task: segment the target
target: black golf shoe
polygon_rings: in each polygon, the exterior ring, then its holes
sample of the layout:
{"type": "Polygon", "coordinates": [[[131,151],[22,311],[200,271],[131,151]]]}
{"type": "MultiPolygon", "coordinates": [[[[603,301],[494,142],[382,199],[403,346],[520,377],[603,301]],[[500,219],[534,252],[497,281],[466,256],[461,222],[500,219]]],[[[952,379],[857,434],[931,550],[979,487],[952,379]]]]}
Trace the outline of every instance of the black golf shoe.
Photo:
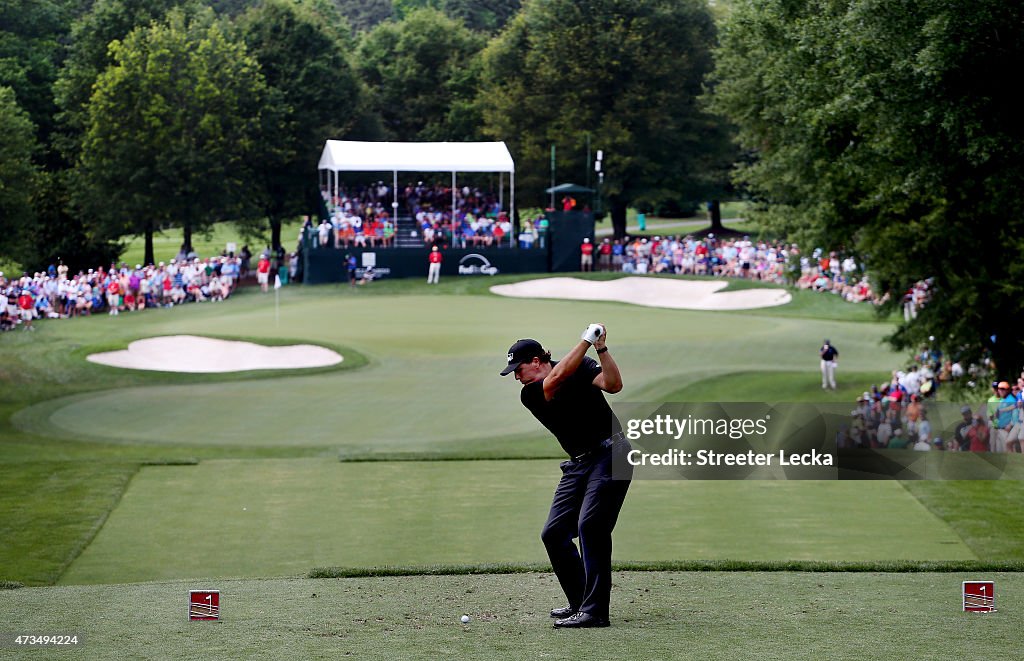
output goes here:
{"type": "Polygon", "coordinates": [[[556,628],[591,628],[606,627],[610,626],[610,621],[606,618],[599,618],[588,613],[584,612],[577,612],[571,616],[563,619],[559,619],[555,621],[553,626],[556,628]]]}
{"type": "Polygon", "coordinates": [[[550,617],[561,619],[570,617],[578,612],[577,608],[570,606],[564,606],[566,607],[557,608],[550,610],[550,617]]]}

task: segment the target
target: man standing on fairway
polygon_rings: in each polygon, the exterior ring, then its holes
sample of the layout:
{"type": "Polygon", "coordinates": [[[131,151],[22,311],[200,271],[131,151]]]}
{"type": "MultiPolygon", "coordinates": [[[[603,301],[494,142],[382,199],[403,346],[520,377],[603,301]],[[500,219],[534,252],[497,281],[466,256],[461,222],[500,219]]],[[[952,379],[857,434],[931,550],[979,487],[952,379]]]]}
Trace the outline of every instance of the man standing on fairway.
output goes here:
{"type": "Polygon", "coordinates": [[[622,435],[619,423],[604,397],[603,392],[618,393],[623,387],[618,367],[609,352],[605,326],[591,323],[580,341],[561,361],[552,362],[550,353],[533,339],[518,340],[509,350],[507,366],[500,375],[513,374],[522,383],[521,402],[553,434],[571,459],[561,463],[562,477],[556,489],[548,518],[541,535],[555,574],[568,600],[568,606],[550,611],[556,628],[609,627],[609,606],[611,587],[612,532],[629,486],[631,474],[612,477],[613,456],[626,454],[631,448],[622,435]],[[595,347],[600,363],[585,355],[591,346],[595,347]],[[579,551],[572,540],[580,538],[579,551]]]}
{"type": "Polygon", "coordinates": [[[820,365],[822,377],[822,389],[829,389],[836,390],[835,372],[839,353],[829,340],[825,339],[822,346],[819,351],[821,361],[820,365]]]}

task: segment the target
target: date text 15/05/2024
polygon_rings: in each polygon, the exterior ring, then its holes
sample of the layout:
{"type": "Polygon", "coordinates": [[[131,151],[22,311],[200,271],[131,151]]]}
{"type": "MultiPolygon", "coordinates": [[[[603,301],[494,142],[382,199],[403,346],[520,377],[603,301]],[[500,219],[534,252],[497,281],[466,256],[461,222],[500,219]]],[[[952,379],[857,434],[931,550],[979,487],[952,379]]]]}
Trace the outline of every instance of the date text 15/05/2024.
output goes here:
{"type": "Polygon", "coordinates": [[[676,449],[661,453],[647,453],[634,449],[627,454],[627,461],[634,466],[696,466],[700,467],[713,466],[834,466],[834,456],[829,453],[823,453],[813,449],[803,453],[796,452],[790,453],[780,449],[777,453],[759,453],[752,450],[740,453],[728,453],[709,450],[699,450],[695,452],[688,452],[676,449]]]}

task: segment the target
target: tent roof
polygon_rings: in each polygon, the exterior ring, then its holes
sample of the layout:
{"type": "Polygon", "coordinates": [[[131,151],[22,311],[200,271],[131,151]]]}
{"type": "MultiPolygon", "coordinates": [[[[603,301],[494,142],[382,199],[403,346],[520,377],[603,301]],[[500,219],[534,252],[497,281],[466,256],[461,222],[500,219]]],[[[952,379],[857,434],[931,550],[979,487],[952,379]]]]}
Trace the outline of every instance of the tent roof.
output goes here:
{"type": "Polygon", "coordinates": [[[594,189],[589,188],[572,183],[565,183],[546,189],[545,193],[595,193],[594,189]]]}
{"type": "Polygon", "coordinates": [[[347,141],[327,140],[318,165],[319,170],[377,172],[393,171],[416,172],[514,172],[514,163],[504,142],[423,142],[415,143],[347,141]]]}

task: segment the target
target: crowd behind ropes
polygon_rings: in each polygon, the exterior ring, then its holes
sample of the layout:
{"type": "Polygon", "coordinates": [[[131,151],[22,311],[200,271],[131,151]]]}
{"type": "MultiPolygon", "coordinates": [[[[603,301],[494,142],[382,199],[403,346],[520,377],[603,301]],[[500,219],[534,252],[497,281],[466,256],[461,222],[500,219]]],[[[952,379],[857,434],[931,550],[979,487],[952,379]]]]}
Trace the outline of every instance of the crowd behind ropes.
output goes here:
{"type": "MultiPolygon", "coordinates": [[[[718,237],[710,233],[702,237],[685,236],[606,238],[595,245],[586,240],[581,247],[581,269],[620,272],[630,274],[660,273],[750,279],[830,293],[852,302],[884,303],[890,294],[878,295],[860,265],[851,257],[816,249],[805,255],[796,244],[778,241],[753,241],[748,237],[718,237]]],[[[82,316],[105,310],[108,314],[187,303],[223,300],[232,293],[239,277],[247,274],[252,257],[246,246],[237,257],[233,253],[205,259],[183,251],[167,264],[99,267],[71,275],[64,266],[50,266],[47,272],[6,280],[0,273],[0,297],[6,297],[6,304],[0,304],[0,330],[31,326],[32,319],[82,316]]],[[[455,189],[456,210],[453,224],[451,186],[416,183],[399,190],[398,208],[405,209],[415,226],[416,242],[438,248],[513,245],[512,225],[497,196],[466,185],[455,189]]],[[[304,234],[315,247],[392,247],[397,227],[389,212],[392,188],[381,182],[351,190],[340,188],[337,195],[322,191],[329,218],[317,226],[307,217],[300,237],[300,250],[304,234]]],[[[549,220],[540,216],[523,222],[515,241],[522,248],[545,247],[549,220]]],[[[908,321],[929,301],[930,281],[920,281],[903,294],[903,312],[908,321]]],[[[278,254],[272,272],[294,277],[298,259],[278,254]]],[[[266,288],[266,277],[259,281],[266,288]]]]}
{"type": "MultiPolygon", "coordinates": [[[[417,241],[429,247],[499,247],[511,245],[512,224],[497,195],[469,186],[453,187],[441,184],[428,185],[421,181],[415,184],[409,183],[398,192],[398,212],[413,220],[414,228],[409,230],[417,241]]],[[[348,248],[353,247],[386,248],[394,246],[397,223],[388,210],[393,201],[392,188],[382,182],[350,189],[341,186],[337,191],[322,190],[322,194],[328,216],[315,227],[308,218],[304,230],[316,236],[315,245],[321,247],[348,248]]]]}
{"type": "Polygon", "coordinates": [[[963,367],[959,362],[944,358],[941,352],[926,346],[914,358],[914,362],[907,369],[894,371],[890,380],[865,391],[857,400],[855,409],[851,413],[852,423],[840,432],[839,447],[852,448],[873,448],[1010,453],[1021,453],[1024,445],[1024,371],[1009,381],[990,381],[991,394],[986,402],[960,406],[957,423],[943,431],[934,426],[929,411],[936,393],[947,384],[966,378],[972,383],[981,375],[991,373],[993,365],[963,367]]]}
{"type": "MultiPolygon", "coordinates": [[[[711,233],[703,237],[685,236],[606,238],[595,245],[588,240],[581,247],[581,269],[620,272],[631,274],[666,273],[752,279],[838,295],[850,302],[885,303],[889,295],[875,292],[867,275],[853,257],[816,249],[804,255],[795,244],[779,241],[753,241],[748,237],[720,238],[711,233]]],[[[419,182],[399,189],[398,206],[414,223],[413,235],[427,247],[498,247],[517,244],[521,248],[544,247],[549,222],[543,216],[523,222],[519,232],[513,237],[513,226],[496,195],[469,186],[455,187],[455,214],[452,218],[452,186],[419,182]]],[[[321,191],[328,215],[318,226],[307,218],[304,231],[315,246],[347,249],[352,247],[387,248],[395,245],[396,222],[389,211],[393,199],[391,186],[380,182],[365,186],[321,191]]],[[[908,321],[927,302],[929,282],[921,281],[904,294],[903,309],[908,321]]]]}
{"type": "MultiPolygon", "coordinates": [[[[240,280],[248,275],[252,256],[246,246],[237,256],[231,253],[204,259],[191,252],[182,251],[176,258],[153,265],[136,264],[133,269],[124,263],[72,273],[65,264],[50,265],[46,271],[9,279],[0,272],[0,330],[11,330],[20,326],[27,330],[33,329],[33,320],[71,318],[101,313],[111,315],[153,308],[166,308],[187,303],[217,302],[228,298],[235,290],[240,280]]],[[[284,263],[280,255],[272,256],[268,249],[258,257],[255,269],[257,280],[266,292],[274,260],[284,263]]],[[[286,270],[281,272],[287,278],[286,270]]]]}
{"type": "MultiPolygon", "coordinates": [[[[816,249],[809,254],[803,254],[796,244],[779,241],[752,241],[750,237],[720,238],[709,232],[705,237],[681,236],[628,237],[622,240],[605,238],[595,245],[586,239],[581,246],[581,269],[620,272],[632,274],[662,273],[748,279],[780,284],[791,284],[799,288],[835,294],[850,302],[885,303],[888,295],[879,295],[873,290],[869,279],[859,264],[851,257],[816,249]]],[[[917,308],[925,304],[926,296],[916,298],[917,308]]],[[[927,284],[919,283],[926,292],[927,284]]]]}

